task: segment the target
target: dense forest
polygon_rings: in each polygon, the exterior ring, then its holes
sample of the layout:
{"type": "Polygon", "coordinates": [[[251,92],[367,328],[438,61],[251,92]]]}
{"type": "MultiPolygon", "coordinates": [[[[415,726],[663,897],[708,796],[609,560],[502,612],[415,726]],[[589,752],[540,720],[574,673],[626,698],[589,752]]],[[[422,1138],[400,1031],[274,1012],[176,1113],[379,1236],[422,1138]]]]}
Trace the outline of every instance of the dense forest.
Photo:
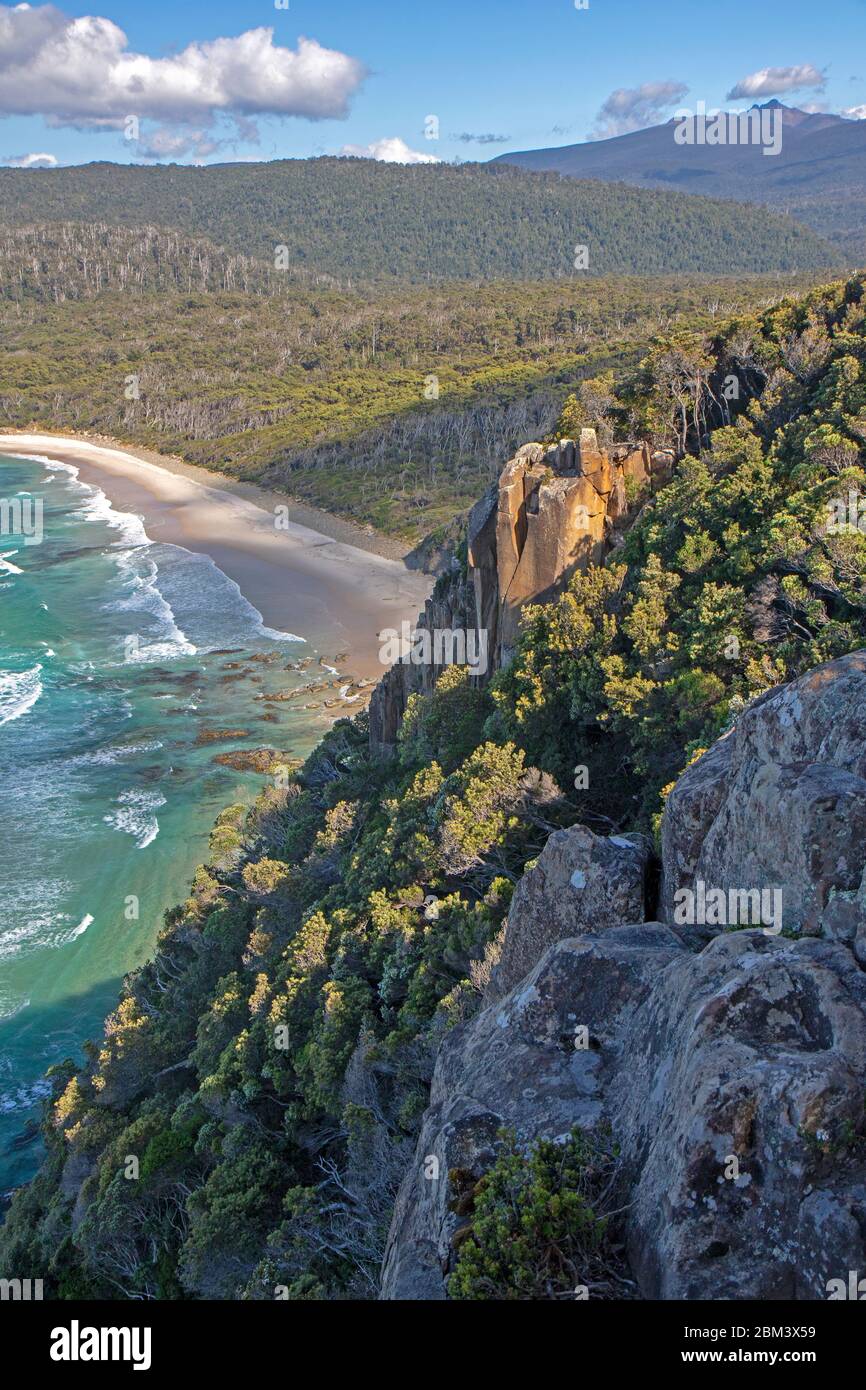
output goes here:
{"type": "Polygon", "coordinates": [[[767,305],[792,288],[815,283],[819,272],[732,278],[661,277],[417,286],[340,287],[329,277],[276,272],[270,265],[175,231],[62,223],[9,230],[0,237],[0,422],[4,426],[95,432],[182,456],[186,461],[272,485],[300,500],[350,517],[413,543],[470,506],[514,446],[551,430],[566,396],[580,377],[635,364],[654,333],[685,323],[706,327],[739,309],[767,305]]]}
{"type": "MultiPolygon", "coordinates": [[[[625,427],[678,452],[674,477],[641,509],[622,546],[550,604],[526,609],[515,662],[480,689],[450,667],[429,697],[412,696],[394,761],[371,759],[363,717],[338,723],[286,787],[270,787],[251,813],[230,807],[214,832],[211,862],[198,870],[189,900],[167,913],[156,959],[127,979],[121,1002],[83,1067],[61,1066],[46,1119],[47,1160],[35,1182],[16,1197],[0,1238],[3,1271],[25,1277],[44,1270],[52,1297],[307,1299],[373,1297],[396,1185],[412,1152],[439,1038],[477,1009],[513,886],[555,827],[583,820],[609,829],[653,831],[668,785],[756,694],[866,641],[866,537],[863,526],[831,526],[835,500],[866,489],[866,298],[860,277],[701,327],[663,326],[631,369],[583,381],[565,403],[557,434],[592,424],[613,438],[625,427]],[[590,767],[589,789],[574,790],[574,764],[590,767]]],[[[516,1191],[538,1200],[548,1225],[568,1218],[561,1187],[584,1161],[576,1137],[559,1151],[502,1149],[451,1280],[452,1298],[516,1296],[493,1285],[484,1243],[516,1191]]],[[[532,1273],[532,1229],[524,1230],[528,1278],[532,1273]]]]}
{"type": "Polygon", "coordinates": [[[824,111],[799,111],[772,100],[765,106],[765,131],[772,111],[783,137],[778,155],[767,159],[760,144],[746,142],[717,146],[677,144],[671,122],[632,132],[626,136],[498,156],[499,161],[529,169],[553,171],[581,179],[589,178],[659,189],[679,190],[765,205],[788,214],[830,241],[849,264],[861,264],[866,256],[866,126],[862,120],[850,119],[824,111]]]}
{"type": "Polygon", "coordinates": [[[53,170],[0,169],[0,224],[10,227],[68,220],[138,226],[155,224],[209,239],[234,253],[294,269],[349,279],[427,283],[445,280],[572,279],[576,276],[704,273],[714,275],[799,270],[840,265],[840,256],[819,235],[781,214],[747,204],[570,179],[498,165],[394,165],[365,159],[326,158],[201,167],[94,164],[53,170]],[[587,269],[575,270],[576,246],[588,248],[587,269]]]}

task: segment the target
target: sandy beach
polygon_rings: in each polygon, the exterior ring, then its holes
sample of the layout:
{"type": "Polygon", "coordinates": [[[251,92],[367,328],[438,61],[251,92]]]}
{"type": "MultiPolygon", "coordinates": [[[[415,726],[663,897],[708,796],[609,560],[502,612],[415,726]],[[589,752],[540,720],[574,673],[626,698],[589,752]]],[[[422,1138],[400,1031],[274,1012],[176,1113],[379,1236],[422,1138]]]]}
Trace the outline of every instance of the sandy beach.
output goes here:
{"type": "Polygon", "coordinates": [[[359,679],[377,679],[383,674],[378,633],[384,628],[398,628],[403,620],[413,622],[432,588],[433,578],[407,569],[402,560],[378,552],[389,544],[334,519],[321,518],[331,534],[310,527],[311,511],[248,485],[138,449],[61,435],[11,432],[0,434],[0,455],[36,455],[75,465],[83,481],[101,487],[115,508],[141,516],[151,542],[172,544],[209,555],[261,614],[267,626],[301,635],[324,660],[345,653],[340,669],[359,679]]]}

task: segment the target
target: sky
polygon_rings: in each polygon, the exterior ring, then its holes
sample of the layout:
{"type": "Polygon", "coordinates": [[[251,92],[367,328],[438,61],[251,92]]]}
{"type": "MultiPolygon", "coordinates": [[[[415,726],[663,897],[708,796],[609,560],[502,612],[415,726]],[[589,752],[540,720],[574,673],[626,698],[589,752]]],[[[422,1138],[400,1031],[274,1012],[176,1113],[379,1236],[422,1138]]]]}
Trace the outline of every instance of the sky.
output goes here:
{"type": "Polygon", "coordinates": [[[346,154],[405,160],[485,160],[506,151],[576,143],[658,123],[703,101],[707,108],[741,108],[776,96],[790,105],[866,117],[866,0],[725,0],[721,5],[658,0],[568,0],[177,0],[94,0],[90,3],[0,5],[0,164],[79,164],[90,161],[202,163],[346,154]]]}

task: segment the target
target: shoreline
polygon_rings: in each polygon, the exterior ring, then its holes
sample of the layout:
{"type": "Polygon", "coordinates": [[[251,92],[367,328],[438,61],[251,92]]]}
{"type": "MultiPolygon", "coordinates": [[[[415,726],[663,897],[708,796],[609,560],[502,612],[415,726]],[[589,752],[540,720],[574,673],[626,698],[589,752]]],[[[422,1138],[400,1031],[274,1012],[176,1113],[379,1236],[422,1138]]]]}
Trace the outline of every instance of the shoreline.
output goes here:
{"type": "Polygon", "coordinates": [[[5,430],[0,436],[0,456],[40,456],[76,467],[83,482],[102,488],[115,509],[140,515],[151,544],[171,544],[208,555],[258,610],[267,626],[302,636],[315,654],[329,658],[345,653],[341,668],[358,679],[378,681],[387,669],[379,659],[380,630],[399,627],[403,619],[414,623],[434,584],[433,577],[408,569],[402,559],[359,544],[365,533],[338,522],[330,526],[330,534],[309,524],[312,509],[295,506],[289,499],[153,453],[90,437],[5,430]],[[288,519],[274,510],[288,507],[288,519]],[[350,530],[356,536],[352,543],[344,537],[350,530]]]}
{"type": "MultiPolygon", "coordinates": [[[[110,436],[94,433],[73,433],[59,431],[37,436],[43,440],[59,441],[120,453],[173,474],[257,504],[267,511],[282,505],[288,506],[297,523],[327,538],[388,559],[402,560],[417,547],[417,542],[409,544],[384,535],[369,526],[360,526],[325,510],[306,503],[297,502],[287,493],[281,493],[254,482],[247,482],[205,467],[187,462],[177,455],[163,453],[110,436]]],[[[11,428],[0,430],[1,439],[25,438],[32,439],[37,437],[36,431],[11,428]]],[[[0,448],[0,453],[5,452],[5,445],[0,448]]]]}

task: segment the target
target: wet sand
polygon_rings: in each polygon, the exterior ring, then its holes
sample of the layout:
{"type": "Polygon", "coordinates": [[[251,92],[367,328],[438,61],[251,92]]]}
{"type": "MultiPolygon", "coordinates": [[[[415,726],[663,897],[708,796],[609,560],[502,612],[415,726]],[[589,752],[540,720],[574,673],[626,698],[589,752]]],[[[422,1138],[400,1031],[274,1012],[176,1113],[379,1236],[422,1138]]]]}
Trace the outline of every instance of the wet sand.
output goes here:
{"type": "Polygon", "coordinates": [[[21,432],[0,434],[0,455],[37,455],[75,465],[83,481],[101,487],[115,508],[140,515],[151,542],[173,544],[208,555],[259,611],[268,626],[300,635],[324,660],[346,652],[340,667],[358,678],[379,679],[384,669],[379,657],[381,629],[399,627],[403,619],[413,623],[433,587],[433,578],[407,569],[403,561],[365,547],[388,548],[388,542],[332,518],[328,535],[308,525],[312,511],[251,485],[231,483],[220,476],[145,451],[64,436],[21,432]]]}

